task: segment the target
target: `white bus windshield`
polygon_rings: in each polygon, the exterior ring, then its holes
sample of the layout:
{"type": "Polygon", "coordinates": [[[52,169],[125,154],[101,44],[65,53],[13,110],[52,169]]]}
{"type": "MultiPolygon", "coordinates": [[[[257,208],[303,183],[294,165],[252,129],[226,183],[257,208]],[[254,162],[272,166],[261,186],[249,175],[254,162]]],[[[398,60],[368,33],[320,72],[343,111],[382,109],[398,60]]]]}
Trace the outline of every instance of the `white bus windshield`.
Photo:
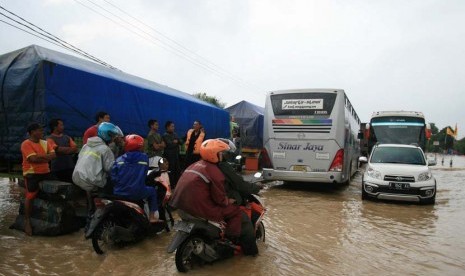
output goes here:
{"type": "Polygon", "coordinates": [[[371,124],[373,131],[374,138],[377,143],[411,144],[416,144],[421,146],[425,138],[423,134],[425,130],[425,124],[424,119],[420,118],[404,117],[382,117],[378,118],[373,118],[371,124]]]}

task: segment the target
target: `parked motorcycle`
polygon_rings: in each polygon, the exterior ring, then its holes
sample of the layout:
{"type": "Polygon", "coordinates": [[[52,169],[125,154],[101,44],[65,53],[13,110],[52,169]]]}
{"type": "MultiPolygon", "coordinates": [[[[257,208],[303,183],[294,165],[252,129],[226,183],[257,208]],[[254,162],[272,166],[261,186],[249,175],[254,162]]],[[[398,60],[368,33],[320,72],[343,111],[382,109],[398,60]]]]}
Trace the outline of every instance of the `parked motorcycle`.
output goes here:
{"type": "MultiPolygon", "coordinates": [[[[182,272],[186,272],[197,266],[234,256],[241,253],[241,247],[227,238],[225,234],[225,226],[224,222],[216,222],[193,216],[179,209],[178,213],[182,220],[176,222],[173,229],[177,231],[175,236],[168,248],[168,253],[172,253],[176,250],[175,261],[178,271],[182,272]]],[[[256,241],[265,241],[265,228],[262,220],[265,214],[266,210],[262,201],[258,195],[251,195],[247,200],[246,206],[240,206],[242,210],[246,213],[251,220],[255,228],[256,241]]],[[[257,178],[262,175],[256,175],[257,178]]]]}
{"type": "MultiPolygon", "coordinates": [[[[144,208],[145,203],[144,200],[136,201],[127,200],[117,196],[111,195],[101,195],[94,198],[95,210],[85,233],[85,239],[92,239],[92,244],[94,249],[97,254],[103,254],[112,247],[123,246],[129,243],[137,242],[150,235],[154,235],[167,227],[166,223],[150,223],[148,216],[144,208]]],[[[156,176],[156,172],[149,171],[148,176],[149,182],[157,183],[152,178],[156,176]]],[[[159,211],[164,213],[163,205],[168,200],[159,200],[159,211]]],[[[163,193],[164,184],[158,183],[158,193],[163,193]]],[[[163,196],[170,195],[165,189],[163,196]]],[[[170,212],[169,217],[172,219],[170,212]]]]}

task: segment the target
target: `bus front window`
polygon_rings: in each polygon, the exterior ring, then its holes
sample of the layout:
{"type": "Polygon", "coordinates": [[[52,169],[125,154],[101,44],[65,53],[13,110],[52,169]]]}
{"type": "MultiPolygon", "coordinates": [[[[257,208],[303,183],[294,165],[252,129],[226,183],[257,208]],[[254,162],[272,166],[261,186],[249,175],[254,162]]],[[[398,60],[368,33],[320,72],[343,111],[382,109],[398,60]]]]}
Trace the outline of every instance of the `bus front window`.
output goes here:
{"type": "Polygon", "coordinates": [[[424,133],[424,127],[416,126],[409,126],[387,125],[382,126],[373,126],[373,131],[377,141],[375,142],[380,143],[405,144],[418,144],[422,139],[422,133],[424,133]]]}

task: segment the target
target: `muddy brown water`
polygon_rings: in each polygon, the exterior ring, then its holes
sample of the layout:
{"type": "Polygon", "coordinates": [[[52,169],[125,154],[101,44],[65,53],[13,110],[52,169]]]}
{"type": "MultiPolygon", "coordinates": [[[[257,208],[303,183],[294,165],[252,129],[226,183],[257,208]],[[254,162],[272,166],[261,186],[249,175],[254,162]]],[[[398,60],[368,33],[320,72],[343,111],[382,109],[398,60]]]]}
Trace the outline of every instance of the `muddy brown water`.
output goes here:
{"type": "MultiPolygon", "coordinates": [[[[261,193],[268,211],[264,222],[266,227],[266,242],[260,245],[260,255],[256,257],[237,257],[202,267],[188,274],[195,275],[332,275],[465,275],[465,157],[454,157],[454,168],[449,168],[449,157],[445,158],[445,165],[433,166],[433,173],[439,183],[435,206],[381,202],[361,201],[361,173],[357,174],[349,186],[340,187],[323,184],[296,184],[290,185],[272,184],[261,193]]],[[[102,275],[106,274],[125,275],[177,275],[173,254],[166,253],[166,248],[175,233],[164,233],[102,256],[95,254],[90,241],[83,238],[83,230],[75,233],[57,237],[27,237],[22,232],[9,229],[16,216],[21,195],[20,190],[15,183],[3,178],[0,182],[0,275],[102,275]]]]}

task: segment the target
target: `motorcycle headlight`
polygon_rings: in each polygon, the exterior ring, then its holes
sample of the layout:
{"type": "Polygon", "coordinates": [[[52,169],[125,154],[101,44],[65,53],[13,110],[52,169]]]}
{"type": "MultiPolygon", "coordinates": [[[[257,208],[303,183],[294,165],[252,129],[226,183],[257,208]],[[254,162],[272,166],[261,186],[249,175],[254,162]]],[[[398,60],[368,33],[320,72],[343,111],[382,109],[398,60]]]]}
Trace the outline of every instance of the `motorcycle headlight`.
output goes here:
{"type": "Polygon", "coordinates": [[[379,171],[372,169],[374,168],[369,167],[367,171],[367,175],[372,178],[378,179],[382,179],[381,174],[379,171]]]}
{"type": "Polygon", "coordinates": [[[425,172],[424,172],[420,174],[419,173],[418,179],[419,183],[421,181],[426,181],[432,178],[432,173],[429,171],[425,172]]]}

